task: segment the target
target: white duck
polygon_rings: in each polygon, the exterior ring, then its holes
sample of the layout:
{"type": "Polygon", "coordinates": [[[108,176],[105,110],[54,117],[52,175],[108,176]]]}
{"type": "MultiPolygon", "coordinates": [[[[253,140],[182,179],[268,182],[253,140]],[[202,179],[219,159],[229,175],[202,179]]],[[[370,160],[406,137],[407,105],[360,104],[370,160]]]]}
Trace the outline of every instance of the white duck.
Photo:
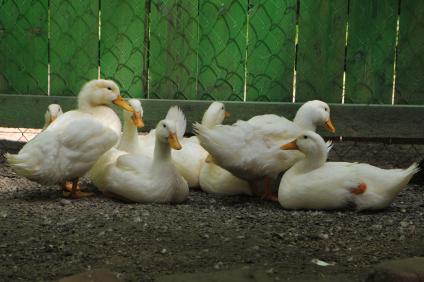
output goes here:
{"type": "Polygon", "coordinates": [[[122,98],[118,87],[113,81],[105,80],[93,80],[84,85],[78,96],[78,109],[67,112],[62,115],[42,132],[24,146],[18,154],[6,154],[7,162],[17,173],[31,180],[44,184],[61,184],[66,190],[65,181],[72,181],[72,192],[64,195],[76,198],[91,195],[77,190],[78,179],[86,173],[101,155],[112,147],[118,141],[120,132],[115,132],[120,122],[114,111],[108,107],[113,103],[129,111],[133,110],[122,98]]]}
{"type": "Polygon", "coordinates": [[[360,163],[334,162],[326,162],[327,156],[327,146],[322,137],[311,131],[306,131],[293,141],[280,147],[284,150],[299,150],[305,154],[305,158],[298,161],[284,174],[279,187],[278,200],[283,207],[289,209],[333,209],[342,208],[354,205],[357,210],[373,210],[386,208],[400,191],[406,186],[411,178],[418,170],[416,162],[406,169],[383,169],[366,164],[360,163]]]}
{"type": "Polygon", "coordinates": [[[123,131],[119,143],[117,147],[119,150],[134,154],[140,153],[140,145],[138,132],[138,128],[144,127],[143,114],[143,109],[141,103],[138,99],[129,99],[128,102],[133,109],[132,114],[131,112],[123,111],[123,121],[124,119],[123,131]]]}
{"type": "Polygon", "coordinates": [[[63,112],[61,106],[58,104],[50,104],[47,109],[44,116],[45,120],[44,127],[43,125],[42,131],[43,131],[53,122],[60,116],[64,113],[63,112]]]}
{"type": "MultiPolygon", "coordinates": [[[[252,194],[249,183],[235,176],[226,170],[214,163],[208,160],[203,160],[200,171],[199,178],[199,183],[202,190],[208,193],[226,195],[247,194],[248,196],[252,194]]],[[[229,113],[225,109],[224,103],[218,102],[213,102],[205,113],[202,120],[202,125],[208,128],[212,128],[218,125],[221,125],[226,117],[229,117],[229,113]]],[[[196,142],[200,142],[196,136],[191,137],[195,138],[196,142]]]]}
{"type": "MultiPolygon", "coordinates": [[[[178,171],[184,178],[187,181],[190,188],[195,188],[200,186],[199,181],[200,170],[208,154],[200,144],[198,138],[194,136],[187,138],[182,138],[185,130],[178,135],[178,137],[182,145],[182,149],[177,151],[172,151],[172,158],[178,171]]],[[[225,108],[223,104],[219,102],[213,102],[208,108],[202,119],[202,124],[208,127],[211,127],[222,122],[225,118],[229,116],[229,113],[225,111],[225,108]]],[[[141,136],[140,146],[141,146],[144,154],[151,157],[153,156],[154,140],[154,131],[152,131],[147,135],[141,136]]]]}
{"type": "Polygon", "coordinates": [[[310,101],[302,105],[297,112],[293,123],[285,118],[274,115],[266,115],[256,116],[247,121],[239,121],[232,125],[221,125],[209,128],[199,124],[194,125],[196,133],[200,140],[201,144],[212,156],[214,162],[226,169],[238,177],[251,182],[265,178],[268,179],[265,188],[267,197],[270,193],[270,187],[269,178],[276,178],[279,173],[287,169],[294,164],[296,160],[302,157],[301,153],[292,151],[288,152],[279,149],[282,140],[292,141],[303,129],[316,130],[317,126],[324,125],[333,133],[335,129],[330,119],[330,108],[325,102],[314,100],[316,101],[310,101]]]}
{"type": "Polygon", "coordinates": [[[99,187],[104,187],[107,185],[104,173],[106,169],[109,165],[114,164],[119,156],[129,153],[132,154],[140,154],[138,134],[138,128],[144,127],[143,114],[143,110],[140,101],[136,99],[129,99],[128,102],[133,109],[133,112],[123,111],[123,131],[119,142],[117,148],[112,148],[101,156],[93,166],[89,173],[89,177],[94,184],[99,187]]]}
{"type": "MultiPolygon", "coordinates": [[[[105,165],[104,169],[97,172],[96,175],[92,175],[92,180],[97,187],[107,195],[133,202],[152,203],[150,202],[165,203],[179,203],[185,200],[188,196],[189,192],[187,182],[178,173],[172,161],[171,152],[171,148],[178,150],[182,148],[177,138],[178,124],[175,120],[166,119],[159,122],[155,131],[155,144],[153,160],[151,158],[138,154],[129,154],[119,150],[113,149],[116,159],[105,165]]],[[[182,114],[180,110],[177,111],[182,114]]]]}

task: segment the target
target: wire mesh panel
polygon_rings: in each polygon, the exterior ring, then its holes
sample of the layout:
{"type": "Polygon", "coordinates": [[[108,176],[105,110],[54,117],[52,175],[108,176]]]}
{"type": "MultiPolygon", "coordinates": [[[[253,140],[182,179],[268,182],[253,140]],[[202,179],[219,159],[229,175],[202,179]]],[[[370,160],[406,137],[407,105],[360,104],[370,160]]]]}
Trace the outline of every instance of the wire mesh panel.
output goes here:
{"type": "Polygon", "coordinates": [[[296,0],[256,0],[250,1],[249,14],[247,60],[247,101],[279,101],[290,102],[292,98],[295,50],[296,16],[296,0]]]}
{"type": "Polygon", "coordinates": [[[47,77],[48,71],[48,0],[4,0],[0,2],[0,93],[36,94],[40,95],[47,94],[48,90],[48,81],[47,77]]]}
{"type": "Polygon", "coordinates": [[[342,99],[343,73],[344,69],[346,25],[348,12],[348,0],[333,1],[319,0],[300,0],[299,21],[299,44],[297,58],[297,76],[296,101],[302,102],[314,99],[319,99],[328,102],[340,103],[342,99]]]}
{"type": "Polygon", "coordinates": [[[395,50],[396,33],[398,4],[398,0],[375,0],[363,2],[355,1],[350,1],[349,18],[349,29],[347,51],[347,62],[346,71],[347,73],[345,101],[349,103],[367,104],[371,103],[376,104],[382,103],[390,105],[392,97],[394,56],[395,50]]]}
{"type": "Polygon", "coordinates": [[[198,40],[198,5],[197,1],[173,0],[151,0],[150,27],[150,45],[149,52],[150,56],[149,71],[149,98],[184,99],[196,99],[197,54],[198,40]]]}
{"type": "Polygon", "coordinates": [[[229,100],[235,100],[244,101],[244,95],[246,40],[247,12],[247,1],[227,0],[203,0],[199,2],[199,41],[198,54],[199,58],[198,69],[198,88],[199,98],[204,99],[229,100]]]}
{"type": "Polygon", "coordinates": [[[63,1],[54,0],[50,2],[51,27],[50,46],[51,82],[51,95],[76,95],[79,91],[82,85],[87,81],[98,77],[98,39],[99,28],[98,21],[98,0],[71,0],[63,1]]]}
{"type": "Polygon", "coordinates": [[[364,140],[335,142],[335,143],[332,149],[329,153],[329,160],[332,161],[359,162],[363,162],[384,168],[392,168],[396,167],[401,168],[406,168],[414,162],[418,162],[424,158],[424,144],[406,144],[394,143],[387,139],[388,140],[376,141],[366,141],[364,140]]]}
{"type": "Polygon", "coordinates": [[[400,21],[397,65],[396,78],[396,103],[401,104],[424,104],[424,35],[424,1],[420,0],[402,0],[400,10],[400,21]]]}
{"type": "Polygon", "coordinates": [[[100,58],[101,76],[103,78],[112,79],[117,82],[120,87],[122,93],[132,97],[147,97],[147,93],[143,93],[143,85],[148,83],[142,77],[142,72],[144,64],[144,47],[145,11],[145,1],[135,0],[127,0],[123,1],[101,1],[101,26],[100,58]]]}

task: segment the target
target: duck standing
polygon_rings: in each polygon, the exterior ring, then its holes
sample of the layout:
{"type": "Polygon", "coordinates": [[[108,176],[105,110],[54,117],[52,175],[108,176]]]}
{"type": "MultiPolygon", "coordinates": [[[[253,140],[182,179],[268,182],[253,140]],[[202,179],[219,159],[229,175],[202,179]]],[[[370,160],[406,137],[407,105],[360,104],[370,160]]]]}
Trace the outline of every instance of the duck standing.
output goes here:
{"type": "Polygon", "coordinates": [[[62,115],[42,132],[29,142],[16,154],[6,154],[7,163],[20,175],[42,184],[60,184],[66,191],[66,181],[72,181],[72,188],[70,192],[64,192],[64,196],[75,198],[79,198],[91,195],[91,193],[86,193],[78,190],[78,179],[90,169],[100,156],[116,144],[119,138],[121,127],[119,118],[109,106],[113,103],[131,112],[131,107],[120,95],[119,87],[111,80],[94,80],[85,84],[78,95],[78,109],[69,111],[62,115]]]}

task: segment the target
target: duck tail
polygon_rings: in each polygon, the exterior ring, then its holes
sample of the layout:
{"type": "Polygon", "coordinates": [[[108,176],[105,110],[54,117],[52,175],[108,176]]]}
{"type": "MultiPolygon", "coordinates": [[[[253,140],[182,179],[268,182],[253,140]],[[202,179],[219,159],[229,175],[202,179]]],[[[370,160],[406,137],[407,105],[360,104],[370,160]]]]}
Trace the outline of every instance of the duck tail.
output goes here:
{"type": "Polygon", "coordinates": [[[18,159],[18,154],[14,154],[6,153],[5,152],[4,157],[9,165],[12,167],[20,163],[18,159]]]}
{"type": "Polygon", "coordinates": [[[25,158],[25,155],[19,154],[14,154],[6,153],[4,156],[6,160],[10,167],[12,167],[15,172],[20,175],[26,177],[30,179],[35,175],[36,175],[36,168],[37,166],[30,161],[30,159],[25,158]]]}
{"type": "Polygon", "coordinates": [[[330,152],[334,145],[334,143],[330,140],[329,139],[326,143],[327,148],[327,152],[330,152]]]}
{"type": "Polygon", "coordinates": [[[196,135],[199,139],[203,147],[203,145],[207,140],[208,132],[208,128],[200,123],[196,122],[193,125],[193,130],[196,135]]]}
{"type": "Polygon", "coordinates": [[[404,175],[403,180],[402,178],[400,186],[406,186],[410,181],[414,175],[420,171],[420,168],[418,163],[413,163],[412,165],[403,171],[404,175]]]}
{"type": "Polygon", "coordinates": [[[177,105],[170,107],[165,118],[171,120],[175,121],[177,129],[177,135],[180,139],[181,138],[183,137],[186,130],[187,123],[186,118],[183,112],[177,105]]]}
{"type": "Polygon", "coordinates": [[[418,165],[417,168],[418,171],[415,174],[411,180],[411,183],[420,184],[424,184],[424,159],[422,159],[418,165]]]}

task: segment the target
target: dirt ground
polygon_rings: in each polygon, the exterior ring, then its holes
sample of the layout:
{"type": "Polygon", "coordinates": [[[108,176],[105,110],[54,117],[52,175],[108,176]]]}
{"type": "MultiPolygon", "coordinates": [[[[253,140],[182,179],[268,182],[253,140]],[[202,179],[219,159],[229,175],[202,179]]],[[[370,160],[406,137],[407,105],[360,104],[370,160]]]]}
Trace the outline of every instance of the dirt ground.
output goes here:
{"type": "MultiPolygon", "coordinates": [[[[63,199],[59,188],[42,186],[18,176],[4,164],[4,159],[0,158],[0,281],[48,281],[92,269],[108,269],[125,281],[151,281],[170,274],[195,273],[205,273],[229,270],[250,269],[261,270],[269,281],[313,281],[319,278],[344,276],[342,280],[362,281],[375,263],[384,260],[424,255],[424,184],[411,184],[396,199],[390,208],[379,212],[331,211],[286,211],[277,204],[250,197],[222,197],[206,194],[199,191],[192,191],[187,202],[179,205],[139,204],[126,204],[110,200],[99,195],[81,200],[71,200],[63,199]],[[315,258],[335,265],[324,267],[311,263],[315,258]]],[[[339,148],[332,154],[331,159],[367,161],[387,167],[400,164],[407,165],[423,156],[423,146],[405,147],[394,145],[356,144],[344,142],[335,145],[339,148]]],[[[16,151],[20,144],[3,142],[0,151],[16,151]]],[[[94,189],[86,179],[84,186],[90,189],[94,189]]],[[[190,281],[186,276],[182,281],[190,281]]]]}

